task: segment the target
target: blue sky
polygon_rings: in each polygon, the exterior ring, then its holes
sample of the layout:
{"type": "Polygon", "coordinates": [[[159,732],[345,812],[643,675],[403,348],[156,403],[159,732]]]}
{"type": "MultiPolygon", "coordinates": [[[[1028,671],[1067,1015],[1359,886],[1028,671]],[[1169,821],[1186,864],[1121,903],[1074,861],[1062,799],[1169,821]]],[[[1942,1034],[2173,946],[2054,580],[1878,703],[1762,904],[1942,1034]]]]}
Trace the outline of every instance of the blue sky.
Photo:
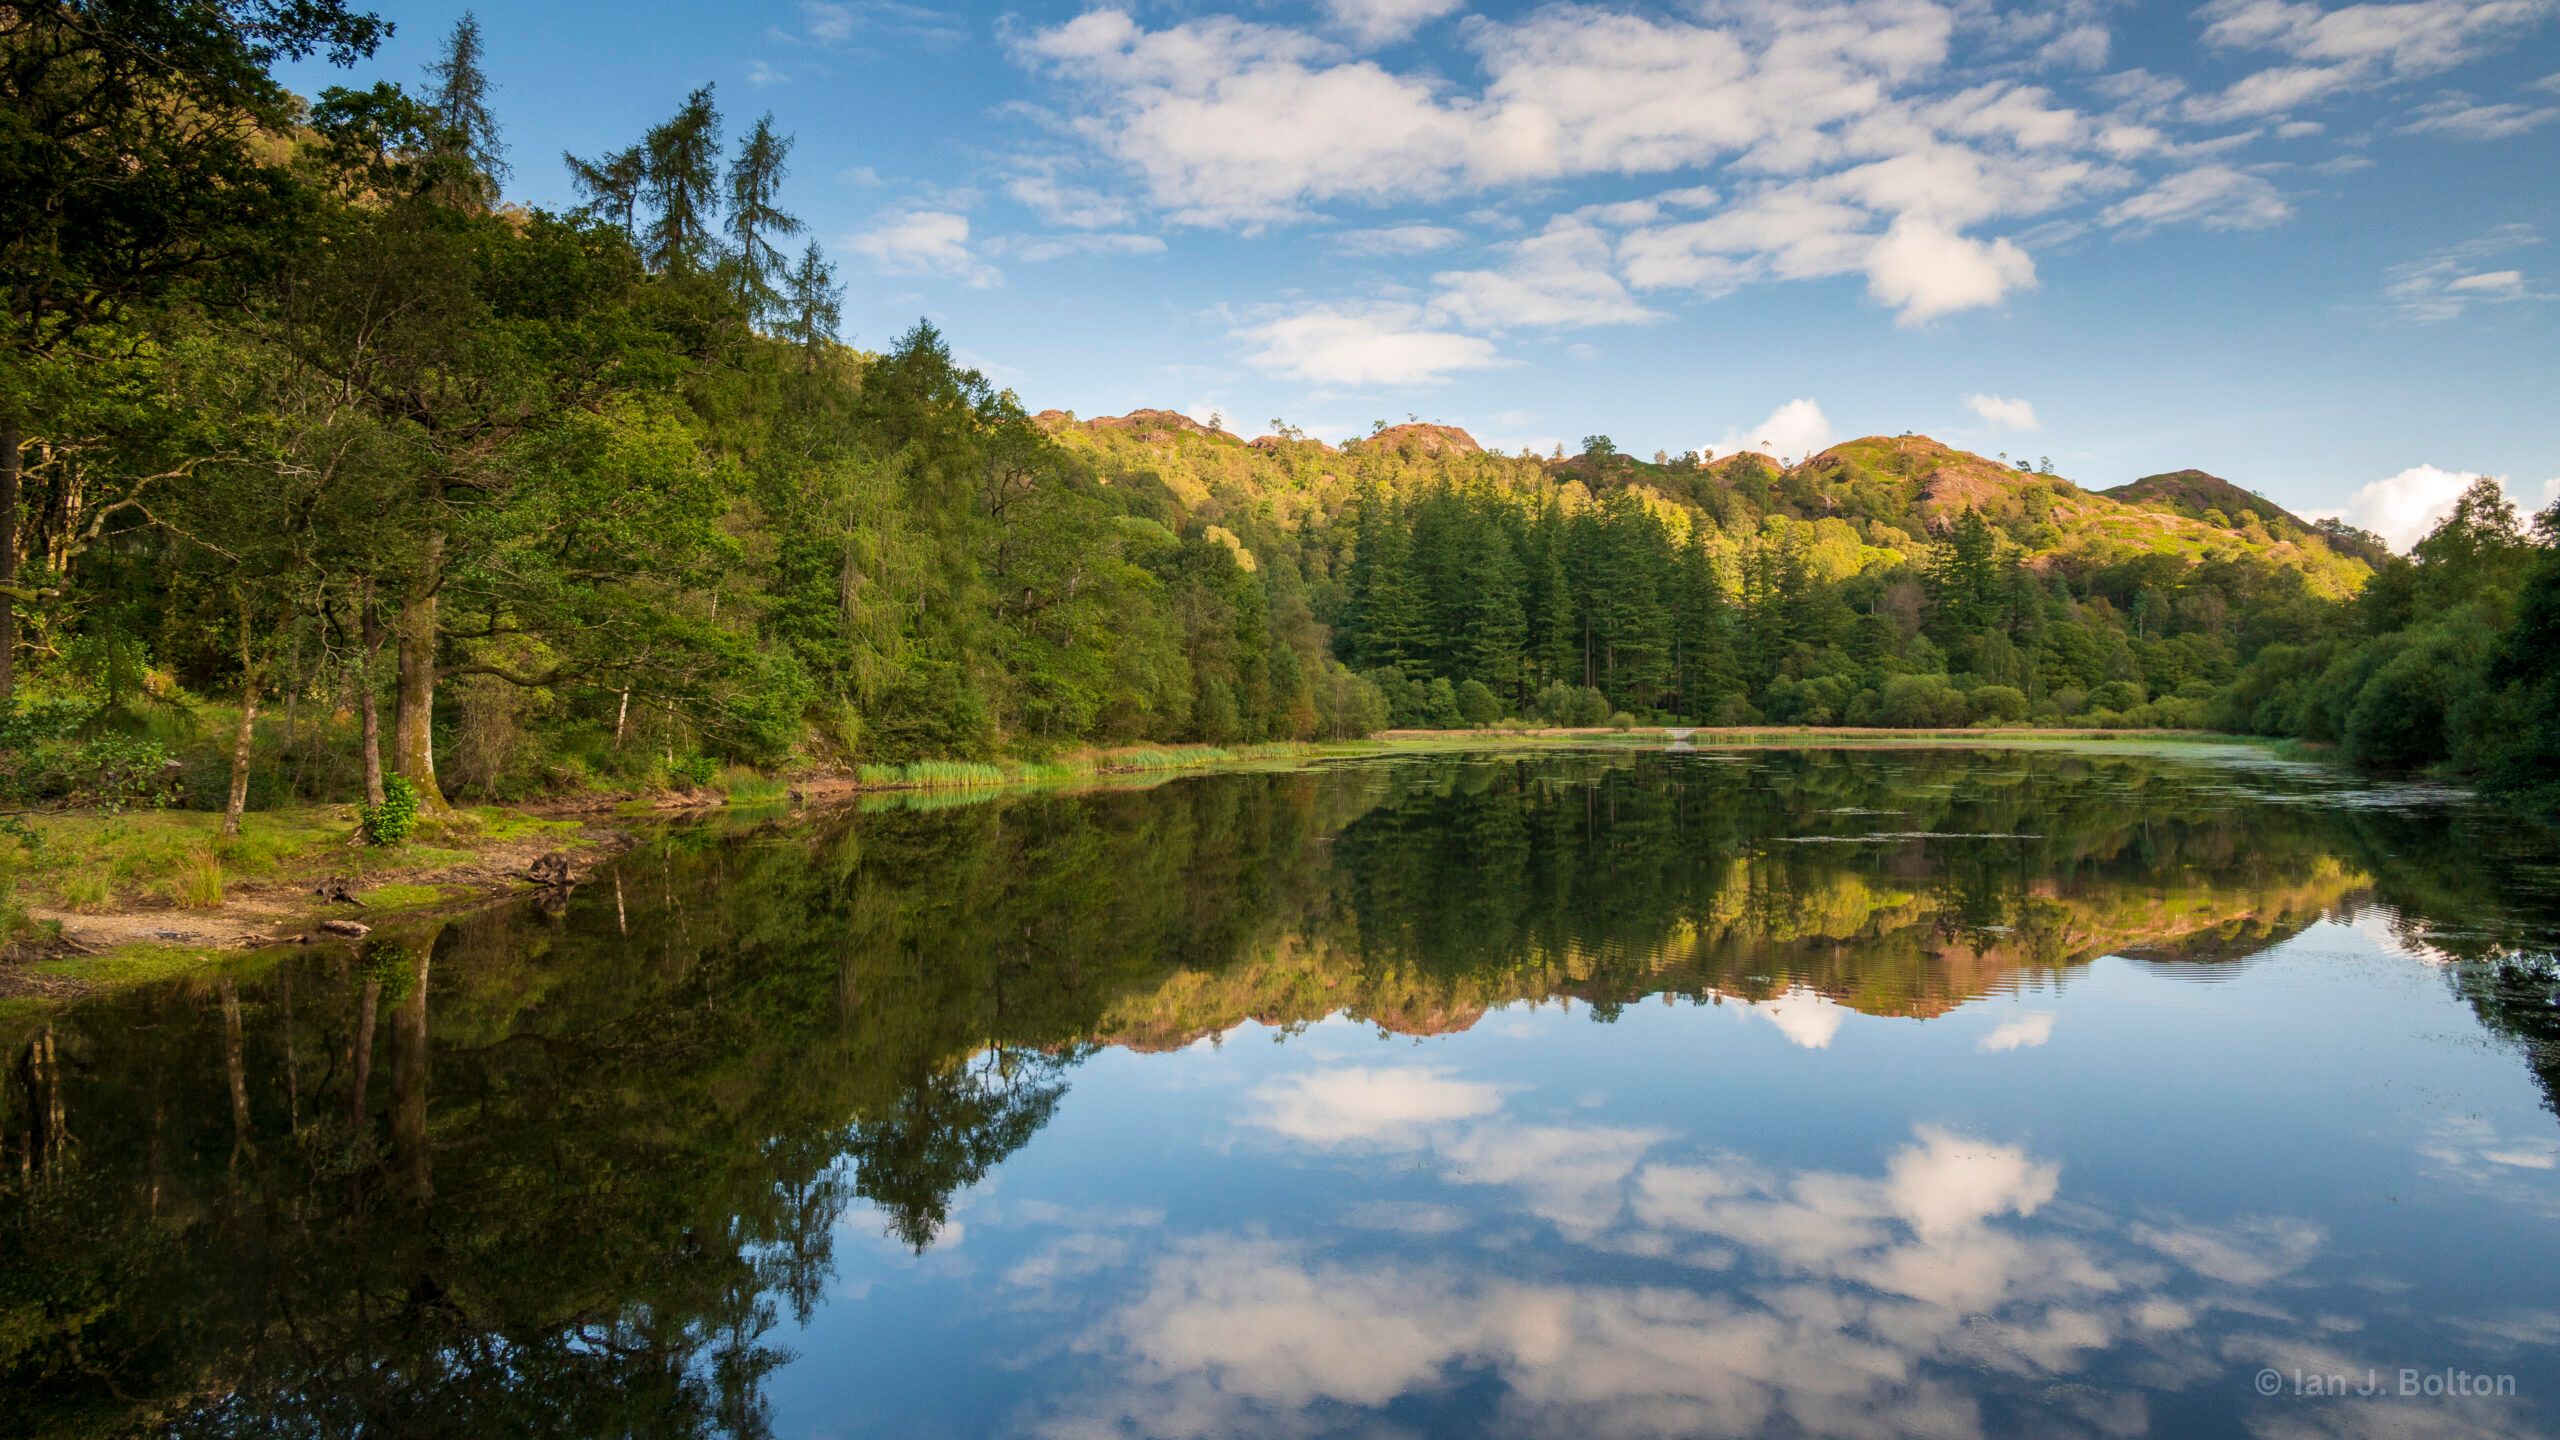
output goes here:
{"type": "MultiPolygon", "coordinates": [[[[621,147],[708,81],[735,133],[766,109],[797,139],[788,201],[842,268],[849,340],[880,347],[921,314],[1029,406],[1101,415],[1148,404],[1211,414],[1250,436],[1276,416],[1333,439],[1411,415],[1463,425],[1489,444],[1545,448],[1599,431],[1634,453],[1768,442],[1791,457],[1832,438],[1915,429],[1974,450],[2040,457],[2092,487],[2192,464],[2306,511],[2340,510],[2403,538],[2475,471],[2540,504],[2560,464],[2560,0],[1995,4],[1980,0],[1504,6],[1428,0],[987,8],[808,0],[722,4],[544,2],[480,7],[519,199],[574,204],[558,154],[621,147]]],[[[387,3],[398,34],[361,77],[414,78],[461,6],[387,3]]],[[[338,77],[308,66],[288,77],[307,91],[338,77]]]]}

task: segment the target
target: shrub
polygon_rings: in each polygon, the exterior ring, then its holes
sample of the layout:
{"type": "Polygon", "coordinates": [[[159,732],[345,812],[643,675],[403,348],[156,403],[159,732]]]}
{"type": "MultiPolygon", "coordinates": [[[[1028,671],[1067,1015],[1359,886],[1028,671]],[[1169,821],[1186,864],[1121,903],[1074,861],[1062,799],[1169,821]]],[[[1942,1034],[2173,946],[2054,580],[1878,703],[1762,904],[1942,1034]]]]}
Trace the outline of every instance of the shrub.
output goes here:
{"type": "Polygon", "coordinates": [[[384,847],[406,844],[415,833],[418,825],[420,801],[415,787],[402,776],[388,775],[383,780],[384,798],[380,805],[363,804],[358,807],[359,828],[368,845],[384,847]]]}
{"type": "Polygon", "coordinates": [[[224,876],[219,857],[211,847],[196,847],[181,857],[165,888],[169,898],[182,908],[210,909],[220,907],[225,899],[224,876]]]}
{"type": "Polygon", "coordinates": [[[1636,725],[1636,719],[1630,712],[1618,711],[1609,716],[1608,724],[1611,729],[1621,732],[1631,731],[1636,725]]]}
{"type": "Polygon", "coordinates": [[[1964,725],[1970,716],[1966,697],[1952,688],[1944,675],[1924,675],[1901,675],[1888,678],[1880,689],[1877,704],[1878,723],[1901,728],[1943,728],[1964,725]]]}
{"type": "Polygon", "coordinates": [[[133,808],[164,808],[179,799],[181,789],[177,769],[164,748],[157,742],[106,732],[86,740],[70,762],[69,802],[114,813],[133,808]]]}
{"type": "Polygon", "coordinates": [[[1317,736],[1330,740],[1362,738],[1388,725],[1387,700],[1375,684],[1355,674],[1337,661],[1328,660],[1315,688],[1317,736]]]}
{"type": "Polygon", "coordinates": [[[1435,729],[1459,728],[1464,722],[1454,685],[1446,677],[1435,677],[1423,690],[1423,709],[1424,723],[1435,729]]]}
{"type": "Polygon", "coordinates": [[[1985,685],[1976,688],[1966,697],[1973,719],[1998,724],[2011,724],[2023,720],[2028,712],[2028,702],[2024,693],[2015,687],[2003,685],[1985,685]]]}
{"type": "Polygon", "coordinates": [[[1469,679],[1458,686],[1456,696],[1457,707],[1464,722],[1472,726],[1483,727],[1491,726],[1502,718],[1502,708],[1500,702],[1491,689],[1479,680],[1469,679]]]}
{"type": "Polygon", "coordinates": [[[2091,691],[2085,703],[2090,710],[2125,711],[2142,704],[2147,697],[2144,688],[2136,682],[2119,680],[2105,683],[2091,691]]]}

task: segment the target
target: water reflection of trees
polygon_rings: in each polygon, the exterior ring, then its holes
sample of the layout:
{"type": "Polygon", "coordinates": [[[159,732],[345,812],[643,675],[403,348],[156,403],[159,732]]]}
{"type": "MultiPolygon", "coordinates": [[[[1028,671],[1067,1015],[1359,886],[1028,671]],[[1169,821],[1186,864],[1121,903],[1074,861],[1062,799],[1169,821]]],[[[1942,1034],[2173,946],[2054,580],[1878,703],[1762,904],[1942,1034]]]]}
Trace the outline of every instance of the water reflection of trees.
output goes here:
{"type": "MultiPolygon", "coordinates": [[[[1572,995],[1602,1012],[1653,992],[1761,996],[1802,984],[1866,1009],[1916,1015],[2116,949],[2217,960],[2246,955],[2369,886],[2411,926],[2456,915],[2477,935],[2496,869],[2445,820],[2269,805],[2155,765],[2050,756],[2019,762],[1924,752],[1639,763],[1626,756],[1442,762],[1205,780],[1138,793],[867,814],[814,832],[687,831],[650,845],[558,917],[495,911],[370,949],[80,1006],[17,1038],[0,1118],[0,1373],[17,1425],[36,1431],[760,1434],[779,1316],[806,1319],[827,1286],[839,1222],[866,1206],[897,1243],[930,1246],[956,1198],[1039,1132],[1092,1045],[1177,1045],[1250,1017],[1285,1025],[1344,1010],[1414,1032],[1458,1027],[1507,999],[1572,995]]],[[[2553,1087],[2550,962],[2516,946],[2463,940],[2477,953],[2452,973],[2486,1021],[2529,1044],[2553,1087]]]]}

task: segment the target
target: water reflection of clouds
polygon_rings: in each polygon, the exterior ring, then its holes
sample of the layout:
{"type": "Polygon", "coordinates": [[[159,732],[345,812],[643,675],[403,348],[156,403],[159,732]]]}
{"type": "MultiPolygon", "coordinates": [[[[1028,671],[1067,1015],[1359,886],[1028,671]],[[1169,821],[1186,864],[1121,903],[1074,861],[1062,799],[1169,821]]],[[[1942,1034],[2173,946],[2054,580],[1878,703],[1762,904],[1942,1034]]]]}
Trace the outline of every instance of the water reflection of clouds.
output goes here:
{"type": "Polygon", "coordinates": [[[2028,1012],[2002,1021],[1977,1044],[1977,1049],[1986,1053],[1996,1053],[2043,1046],[2051,1040],[2057,1018],[2052,1012],[2028,1012]]]}
{"type": "Polygon", "coordinates": [[[1742,1014],[1768,1021],[1791,1043],[1805,1049],[1828,1049],[1851,1013],[1850,1008],[1808,987],[1797,986],[1770,1000],[1742,1002],[1742,1014]]]}
{"type": "MultiPolygon", "coordinates": [[[[2152,1429],[2148,1392],[2245,1381],[2245,1367],[2281,1353],[2367,1365],[2326,1337],[2312,1357],[2293,1310],[2325,1235],[2290,1217],[2120,1217],[2063,1198],[2063,1166],[2025,1146],[1919,1125],[1870,1172],[1772,1167],[1735,1154],[1677,1155],[1659,1130],[1513,1117],[1506,1091],[1437,1067],[1340,1067],[1264,1083],[1248,1100],[1245,1123],[1276,1142],[1345,1156],[1386,1148],[1428,1154],[1441,1181],[1470,1188],[1449,1202],[1360,1201],[1323,1242],[1261,1232],[1184,1235],[1106,1283],[1124,1301],[1081,1344],[1103,1379],[1038,1425],[1054,1436],[1372,1433],[1371,1412],[1401,1398],[1466,1403],[1472,1380],[1497,1380],[1500,1395],[1477,1428],[1487,1434],[1625,1437],[1790,1433],[1851,1437],[1971,1437],[2015,1429],[2031,1413],[2039,1432],[2129,1436],[2152,1429]],[[1460,1234],[1506,1209],[1544,1221],[1558,1239],[1514,1275],[1487,1273],[1460,1234]],[[1641,1283],[1583,1278],[1624,1266],[1610,1255],[1675,1259],[1641,1283]]],[[[2493,1437],[2523,1433],[2499,1407],[2374,1408],[2359,1415],[2259,1413],[2261,1435],[2363,1435],[2374,1422],[2425,1420],[2398,1433],[2493,1437]]],[[[2537,1343],[2549,1316],[2511,1316],[2514,1343],[2537,1343]]]]}

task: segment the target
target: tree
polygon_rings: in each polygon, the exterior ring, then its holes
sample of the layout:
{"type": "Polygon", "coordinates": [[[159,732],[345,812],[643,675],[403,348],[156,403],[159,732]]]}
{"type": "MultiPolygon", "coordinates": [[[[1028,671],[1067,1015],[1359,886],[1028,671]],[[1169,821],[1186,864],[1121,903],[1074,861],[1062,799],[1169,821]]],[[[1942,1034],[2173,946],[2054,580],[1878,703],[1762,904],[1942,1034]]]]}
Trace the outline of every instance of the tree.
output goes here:
{"type": "Polygon", "coordinates": [[[842,288],[835,283],[833,271],[816,240],[808,242],[797,265],[790,272],[787,281],[787,307],[781,333],[801,350],[803,370],[814,370],[825,347],[836,340],[841,321],[842,288]]]}
{"type": "Polygon", "coordinates": [[[439,59],[428,67],[432,82],[427,101],[435,119],[430,141],[431,153],[445,164],[445,173],[438,178],[446,204],[487,208],[495,203],[511,173],[498,126],[488,102],[490,85],[483,68],[483,36],[475,13],[466,9],[451,31],[439,59]]]}
{"type": "Polygon", "coordinates": [[[761,323],[788,312],[785,286],[796,279],[775,240],[800,233],[802,222],[780,208],[780,196],[793,139],[775,133],[770,112],[760,117],[747,136],[742,139],[728,173],[729,206],[727,224],[733,243],[732,263],[736,266],[739,298],[751,320],[761,323]]]}
{"type": "Polygon", "coordinates": [[[659,271],[690,272],[707,268],[713,256],[719,173],[720,117],[714,102],[714,87],[707,84],[691,92],[677,114],[649,130],[641,143],[642,173],[641,198],[656,211],[643,235],[643,251],[651,266],[659,271]]]}
{"type": "Polygon", "coordinates": [[[303,192],[271,143],[298,118],[295,97],[267,71],[275,61],[321,55],[341,66],[371,54],[389,27],[339,0],[203,0],[189,5],[105,5],[38,0],[0,8],[0,257],[6,333],[0,336],[0,704],[14,694],[18,626],[22,455],[29,440],[44,435],[51,417],[35,402],[61,388],[40,383],[28,366],[86,360],[85,335],[167,295],[258,264],[290,239],[303,192]]]}
{"type": "Polygon", "coordinates": [[[574,184],[586,199],[578,213],[616,226],[635,245],[641,242],[638,213],[648,185],[648,157],[643,145],[635,145],[589,160],[564,152],[563,159],[574,184]]]}

